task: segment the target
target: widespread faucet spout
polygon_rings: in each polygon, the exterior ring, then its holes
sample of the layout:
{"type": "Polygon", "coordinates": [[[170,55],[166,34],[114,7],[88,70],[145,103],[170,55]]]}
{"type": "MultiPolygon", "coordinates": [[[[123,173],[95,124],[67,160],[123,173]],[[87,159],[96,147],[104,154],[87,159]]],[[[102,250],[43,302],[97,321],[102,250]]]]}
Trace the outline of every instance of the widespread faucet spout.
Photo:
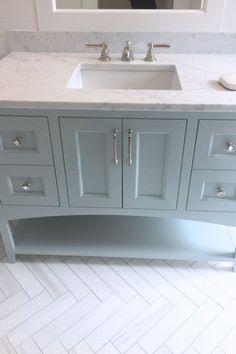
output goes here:
{"type": "Polygon", "coordinates": [[[126,41],[126,44],[123,50],[122,57],[121,56],[121,61],[126,61],[126,62],[128,61],[129,62],[134,60],[134,56],[131,44],[131,41],[126,41]]]}

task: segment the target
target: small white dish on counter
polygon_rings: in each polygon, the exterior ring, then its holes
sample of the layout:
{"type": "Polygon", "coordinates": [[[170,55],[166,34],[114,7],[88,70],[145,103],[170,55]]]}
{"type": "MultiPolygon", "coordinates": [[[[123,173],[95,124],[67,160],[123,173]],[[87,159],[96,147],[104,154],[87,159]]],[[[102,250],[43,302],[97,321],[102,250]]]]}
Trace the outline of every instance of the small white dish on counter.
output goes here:
{"type": "Polygon", "coordinates": [[[232,91],[236,91],[236,72],[234,73],[228,73],[221,76],[220,75],[219,81],[225,88],[232,91]]]}

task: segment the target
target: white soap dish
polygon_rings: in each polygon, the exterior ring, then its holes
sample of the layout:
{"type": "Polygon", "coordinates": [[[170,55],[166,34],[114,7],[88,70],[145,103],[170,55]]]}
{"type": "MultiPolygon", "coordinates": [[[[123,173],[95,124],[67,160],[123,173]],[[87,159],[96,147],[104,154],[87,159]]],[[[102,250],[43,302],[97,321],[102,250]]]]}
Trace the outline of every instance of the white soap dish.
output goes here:
{"type": "Polygon", "coordinates": [[[234,90],[232,91],[236,90],[236,73],[228,73],[226,74],[222,74],[224,75],[220,76],[219,81],[225,88],[229,90],[234,90]]]}

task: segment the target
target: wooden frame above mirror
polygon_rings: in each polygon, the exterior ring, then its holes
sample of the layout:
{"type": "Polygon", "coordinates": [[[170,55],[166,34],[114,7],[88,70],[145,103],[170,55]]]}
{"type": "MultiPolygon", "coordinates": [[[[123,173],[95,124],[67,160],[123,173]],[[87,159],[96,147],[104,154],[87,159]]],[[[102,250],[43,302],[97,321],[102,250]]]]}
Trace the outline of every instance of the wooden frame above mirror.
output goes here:
{"type": "Polygon", "coordinates": [[[38,15],[39,30],[58,31],[104,32],[217,32],[221,31],[222,23],[226,0],[206,0],[206,2],[204,10],[126,10],[58,10],[56,7],[56,0],[36,0],[37,13],[38,15]]]}

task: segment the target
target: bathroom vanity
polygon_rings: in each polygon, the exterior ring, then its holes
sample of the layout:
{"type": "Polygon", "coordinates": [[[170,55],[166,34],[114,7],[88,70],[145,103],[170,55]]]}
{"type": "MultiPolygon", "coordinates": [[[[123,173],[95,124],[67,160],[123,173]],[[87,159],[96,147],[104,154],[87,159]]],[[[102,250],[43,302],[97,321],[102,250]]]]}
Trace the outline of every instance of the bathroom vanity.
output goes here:
{"type": "MultiPolygon", "coordinates": [[[[10,262],[14,262],[16,254],[48,254],[98,256],[141,257],[169,259],[218,260],[235,262],[235,252],[228,226],[236,226],[236,93],[226,91],[216,81],[224,65],[235,65],[236,56],[210,56],[189,55],[188,60],[182,55],[160,56],[158,64],[177,68],[179,88],[158,90],[153,88],[144,90],[137,89],[78,89],[75,85],[73,76],[79,62],[94,65],[95,60],[73,54],[54,54],[12,53],[0,63],[0,82],[2,90],[0,96],[0,229],[10,262]],[[216,63],[213,71],[211,67],[212,60],[216,63]],[[199,73],[196,79],[196,69],[199,73]]],[[[152,66],[153,71],[157,64],[143,64],[152,66]]]]}

